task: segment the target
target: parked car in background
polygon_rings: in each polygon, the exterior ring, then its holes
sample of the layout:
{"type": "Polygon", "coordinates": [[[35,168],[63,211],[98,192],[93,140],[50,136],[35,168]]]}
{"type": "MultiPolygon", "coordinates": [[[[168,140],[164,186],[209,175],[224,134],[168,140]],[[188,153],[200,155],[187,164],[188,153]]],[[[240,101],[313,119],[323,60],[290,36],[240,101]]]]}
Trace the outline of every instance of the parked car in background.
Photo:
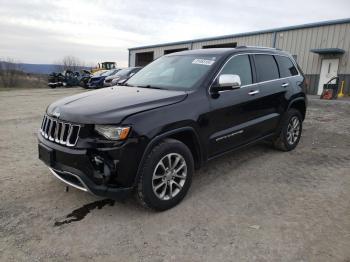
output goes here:
{"type": "Polygon", "coordinates": [[[80,71],[79,86],[80,86],[85,88],[92,75],[90,71],[86,70],[82,70],[80,71]]]}
{"type": "Polygon", "coordinates": [[[106,77],[116,74],[119,70],[120,69],[113,69],[111,70],[103,71],[99,71],[93,74],[93,75],[90,79],[87,85],[87,88],[99,88],[103,87],[104,81],[106,77]]]}
{"type": "Polygon", "coordinates": [[[121,69],[120,71],[113,75],[105,78],[104,83],[104,85],[105,87],[117,85],[121,84],[125,82],[132,76],[142,69],[142,67],[128,67],[130,68],[121,69]]]}
{"type": "Polygon", "coordinates": [[[49,75],[48,80],[48,86],[52,88],[61,87],[61,86],[66,87],[78,86],[79,84],[79,79],[80,75],[79,72],[74,72],[70,70],[66,70],[61,73],[58,73],[54,72],[49,75]]]}
{"type": "Polygon", "coordinates": [[[80,72],[76,71],[74,72],[70,70],[66,70],[61,73],[52,72],[49,76],[48,79],[48,86],[52,88],[61,87],[61,86],[66,87],[80,86],[85,87],[91,76],[91,75],[90,71],[86,70],[81,70],[80,72]]]}
{"type": "Polygon", "coordinates": [[[63,73],[59,73],[53,72],[49,74],[48,79],[48,86],[52,88],[57,88],[55,87],[61,86],[63,85],[64,77],[63,73]]]}

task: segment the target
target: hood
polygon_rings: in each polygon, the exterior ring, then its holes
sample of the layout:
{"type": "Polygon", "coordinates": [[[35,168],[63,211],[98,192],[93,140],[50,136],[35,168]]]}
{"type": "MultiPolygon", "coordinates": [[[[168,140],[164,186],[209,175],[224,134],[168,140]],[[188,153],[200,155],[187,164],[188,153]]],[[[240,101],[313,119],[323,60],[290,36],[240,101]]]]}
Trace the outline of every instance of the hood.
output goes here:
{"type": "Polygon", "coordinates": [[[56,116],[59,115],[59,118],[66,121],[84,124],[116,124],[121,122],[126,117],[132,114],[176,103],[181,101],[186,98],[187,93],[183,91],[174,91],[146,88],[142,88],[122,86],[115,86],[98,90],[86,92],[61,99],[48,106],[47,110],[47,114],[56,116]]]}
{"type": "Polygon", "coordinates": [[[91,77],[90,81],[97,82],[95,81],[99,81],[103,79],[103,80],[107,77],[103,76],[97,76],[95,77],[91,77]]]}
{"type": "Polygon", "coordinates": [[[118,83],[123,80],[126,80],[130,77],[126,76],[120,76],[117,78],[112,79],[113,84],[114,83],[118,83]]]}
{"type": "Polygon", "coordinates": [[[106,77],[105,80],[112,80],[116,78],[120,78],[120,76],[118,75],[113,75],[106,77]]]}

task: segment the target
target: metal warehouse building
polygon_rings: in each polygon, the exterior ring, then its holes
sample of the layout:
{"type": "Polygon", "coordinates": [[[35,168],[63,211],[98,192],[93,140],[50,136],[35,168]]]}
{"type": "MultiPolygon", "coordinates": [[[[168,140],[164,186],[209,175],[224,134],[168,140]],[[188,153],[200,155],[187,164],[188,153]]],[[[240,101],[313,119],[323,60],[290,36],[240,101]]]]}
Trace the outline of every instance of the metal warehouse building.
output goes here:
{"type": "Polygon", "coordinates": [[[309,88],[308,92],[311,94],[321,94],[324,83],[328,82],[333,76],[338,76],[340,85],[343,81],[344,93],[350,94],[350,18],[347,19],[336,20],[300,25],[259,31],[192,40],[147,46],[137,47],[129,49],[129,66],[144,66],[160,56],[171,53],[185,50],[207,48],[246,46],[261,46],[277,48],[287,51],[294,56],[307,77],[309,84],[309,88]]]}

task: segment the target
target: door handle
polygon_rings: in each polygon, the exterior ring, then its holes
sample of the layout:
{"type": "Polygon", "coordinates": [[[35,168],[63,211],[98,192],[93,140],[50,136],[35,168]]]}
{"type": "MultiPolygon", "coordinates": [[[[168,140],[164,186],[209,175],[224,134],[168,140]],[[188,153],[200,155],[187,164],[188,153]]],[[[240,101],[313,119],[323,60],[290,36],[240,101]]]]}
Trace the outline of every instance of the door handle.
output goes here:
{"type": "Polygon", "coordinates": [[[252,90],[254,91],[251,91],[247,94],[250,95],[251,95],[251,96],[259,93],[261,91],[257,90],[252,90]]]}
{"type": "Polygon", "coordinates": [[[280,86],[285,87],[289,86],[289,83],[284,83],[280,86]]]}

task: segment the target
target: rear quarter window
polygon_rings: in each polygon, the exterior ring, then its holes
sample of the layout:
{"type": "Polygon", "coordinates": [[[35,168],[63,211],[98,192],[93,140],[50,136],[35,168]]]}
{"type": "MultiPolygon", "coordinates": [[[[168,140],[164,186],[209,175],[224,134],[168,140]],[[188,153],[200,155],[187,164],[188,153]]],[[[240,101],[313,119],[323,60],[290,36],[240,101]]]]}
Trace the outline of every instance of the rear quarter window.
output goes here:
{"type": "Polygon", "coordinates": [[[293,75],[298,75],[298,73],[297,69],[291,59],[285,56],[281,56],[277,55],[275,58],[277,62],[279,69],[281,78],[286,77],[295,76],[293,75]]]}
{"type": "Polygon", "coordinates": [[[258,82],[260,82],[277,79],[279,78],[279,73],[277,65],[275,60],[273,56],[272,55],[264,54],[259,54],[254,56],[255,60],[255,64],[258,78],[258,82]]]}

